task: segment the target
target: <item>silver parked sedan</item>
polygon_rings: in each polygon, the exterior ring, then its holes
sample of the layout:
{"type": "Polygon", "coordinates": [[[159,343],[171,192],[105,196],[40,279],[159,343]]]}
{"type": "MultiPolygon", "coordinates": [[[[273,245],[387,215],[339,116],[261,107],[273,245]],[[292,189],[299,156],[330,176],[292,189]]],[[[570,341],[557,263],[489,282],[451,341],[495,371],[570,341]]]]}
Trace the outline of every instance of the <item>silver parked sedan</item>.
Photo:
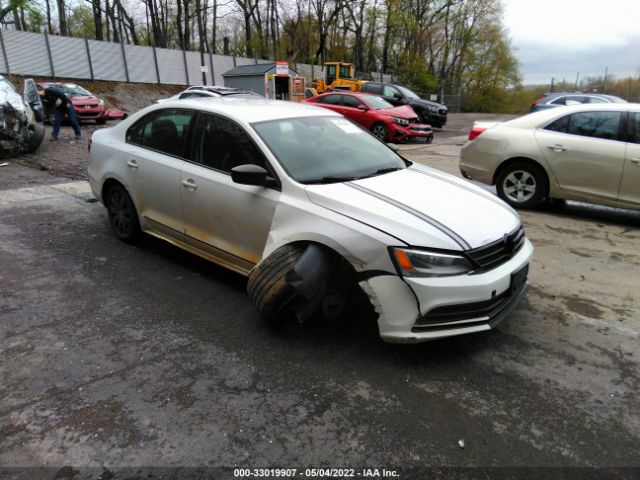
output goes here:
{"type": "Polygon", "coordinates": [[[346,312],[375,311],[381,338],[391,342],[417,342],[492,329],[516,307],[527,291],[527,275],[532,249],[517,214],[502,201],[463,180],[409,162],[365,130],[336,113],[313,106],[265,100],[219,98],[170,101],[148,107],[114,127],[94,132],[88,171],[92,192],[105,204],[114,233],[120,239],[132,243],[142,230],[248,277],[248,294],[263,318],[272,325],[291,317],[303,322],[318,315],[337,317],[346,312]]]}
{"type": "Polygon", "coordinates": [[[460,171],[465,178],[496,186],[498,195],[512,206],[520,208],[532,208],[549,198],[574,200],[625,208],[640,209],[640,104],[603,104],[560,107],[534,113],[503,123],[478,122],[471,131],[468,142],[461,150],[460,171]]]}

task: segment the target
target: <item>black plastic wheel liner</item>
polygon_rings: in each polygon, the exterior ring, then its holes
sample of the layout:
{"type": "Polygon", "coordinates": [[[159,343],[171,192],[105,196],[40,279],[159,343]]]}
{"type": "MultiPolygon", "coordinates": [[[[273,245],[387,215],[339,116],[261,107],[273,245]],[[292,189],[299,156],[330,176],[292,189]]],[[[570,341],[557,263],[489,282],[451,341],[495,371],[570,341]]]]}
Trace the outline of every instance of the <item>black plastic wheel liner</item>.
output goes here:
{"type": "Polygon", "coordinates": [[[330,270],[330,257],[323,249],[318,246],[313,244],[309,244],[293,269],[286,274],[286,282],[293,288],[295,296],[291,308],[298,321],[302,323],[310,318],[318,309],[324,297],[328,277],[330,270]]]}

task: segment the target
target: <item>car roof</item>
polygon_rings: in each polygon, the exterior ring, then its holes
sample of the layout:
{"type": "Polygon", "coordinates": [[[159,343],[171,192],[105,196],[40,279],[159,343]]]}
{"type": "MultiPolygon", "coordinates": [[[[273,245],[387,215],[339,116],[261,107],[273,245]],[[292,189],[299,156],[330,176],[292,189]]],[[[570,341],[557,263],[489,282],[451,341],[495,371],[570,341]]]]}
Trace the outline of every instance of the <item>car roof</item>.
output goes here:
{"type": "Polygon", "coordinates": [[[218,86],[189,86],[183,93],[188,91],[190,92],[194,91],[211,93],[221,95],[237,94],[244,93],[248,93],[250,94],[254,92],[247,91],[243,89],[234,87],[218,86]]]}
{"type": "Polygon", "coordinates": [[[502,125],[518,127],[535,127],[572,113],[587,112],[625,111],[634,112],[640,112],[640,104],[634,103],[601,103],[597,104],[582,104],[570,106],[562,106],[551,109],[546,109],[531,113],[503,123],[502,125]]]}
{"type": "Polygon", "coordinates": [[[579,96],[596,97],[600,97],[612,99],[620,99],[620,97],[608,94],[587,92],[549,92],[543,96],[548,99],[553,99],[565,96],[579,96]]]}
{"type": "Polygon", "coordinates": [[[380,98],[378,95],[372,94],[368,92],[361,92],[346,90],[332,90],[325,93],[318,95],[318,97],[321,97],[326,96],[332,94],[342,94],[360,97],[375,97],[380,98]]]}
{"type": "Polygon", "coordinates": [[[235,96],[231,97],[204,97],[193,99],[170,100],[154,106],[158,108],[191,108],[198,111],[222,114],[239,122],[247,124],[266,121],[300,117],[321,116],[336,116],[340,118],[340,114],[331,111],[308,103],[291,102],[279,100],[269,100],[261,98],[246,96],[235,96]]]}

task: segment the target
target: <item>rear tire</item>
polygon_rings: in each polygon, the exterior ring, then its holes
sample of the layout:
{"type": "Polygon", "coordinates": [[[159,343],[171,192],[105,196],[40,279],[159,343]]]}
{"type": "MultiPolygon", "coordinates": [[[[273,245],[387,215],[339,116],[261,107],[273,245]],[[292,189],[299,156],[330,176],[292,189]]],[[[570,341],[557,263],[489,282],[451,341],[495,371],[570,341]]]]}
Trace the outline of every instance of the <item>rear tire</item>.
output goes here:
{"type": "Polygon", "coordinates": [[[545,172],[539,167],[527,162],[514,162],[501,170],[496,179],[496,187],[499,197],[515,208],[532,208],[537,206],[542,203],[547,195],[547,182],[545,172]]]}
{"type": "Polygon", "coordinates": [[[294,289],[286,280],[287,273],[292,270],[305,251],[305,245],[294,244],[282,246],[254,268],[249,275],[247,289],[251,301],[258,311],[263,321],[271,326],[277,326],[293,318],[293,314],[288,308],[296,296],[294,289]]]}
{"type": "Polygon", "coordinates": [[[106,196],[105,201],[108,212],[110,223],[116,237],[122,241],[128,243],[137,243],[141,236],[141,230],[137,212],[134,203],[125,188],[119,184],[115,184],[108,189],[106,196]]]}

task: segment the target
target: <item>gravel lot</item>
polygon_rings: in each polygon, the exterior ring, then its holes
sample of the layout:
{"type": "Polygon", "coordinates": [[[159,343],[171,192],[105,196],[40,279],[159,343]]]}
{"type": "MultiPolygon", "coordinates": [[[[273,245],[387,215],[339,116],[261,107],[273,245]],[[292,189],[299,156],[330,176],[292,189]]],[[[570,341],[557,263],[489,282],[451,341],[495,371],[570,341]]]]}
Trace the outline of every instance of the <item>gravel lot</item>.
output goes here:
{"type": "MultiPolygon", "coordinates": [[[[401,478],[638,478],[640,471],[640,382],[639,333],[640,213],[567,202],[520,214],[536,250],[529,274],[532,287],[523,305],[497,331],[413,346],[383,345],[372,326],[358,323],[345,327],[306,325],[275,334],[261,325],[245,293],[245,279],[148,237],[139,248],[119,243],[110,232],[104,207],[92,201],[85,182],[86,144],[63,141],[44,144],[36,154],[10,161],[0,171],[0,478],[19,478],[233,478],[233,468],[286,467],[352,467],[365,479],[363,467],[396,470],[401,478]]],[[[473,120],[487,115],[451,115],[450,122],[430,146],[403,145],[401,149],[408,158],[457,175],[458,153],[473,120]]],[[[94,126],[82,126],[86,138],[94,126]]]]}

